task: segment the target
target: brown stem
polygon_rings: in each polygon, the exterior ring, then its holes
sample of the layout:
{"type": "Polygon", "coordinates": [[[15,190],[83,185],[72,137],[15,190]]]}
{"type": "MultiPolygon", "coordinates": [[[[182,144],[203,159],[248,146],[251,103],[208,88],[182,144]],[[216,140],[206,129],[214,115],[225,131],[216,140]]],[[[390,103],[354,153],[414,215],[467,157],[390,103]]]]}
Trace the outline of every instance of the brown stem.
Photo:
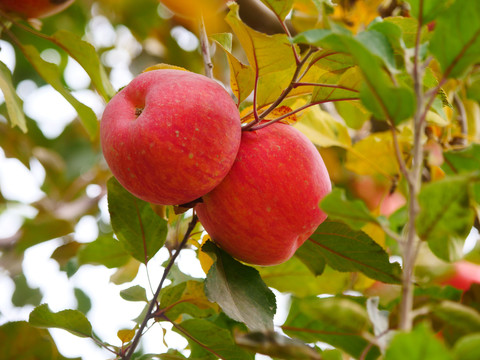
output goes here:
{"type": "Polygon", "coordinates": [[[138,344],[149,319],[151,319],[154,312],[154,308],[157,304],[157,300],[163,287],[163,284],[167,277],[167,276],[174,264],[176,259],[187,242],[189,238],[191,233],[196,225],[198,219],[195,213],[194,213],[186,231],[184,237],[182,241],[175,252],[172,256],[170,260],[165,269],[157,289],[150,303],[147,311],[145,317],[136,333],[131,345],[130,345],[126,354],[122,356],[122,360],[130,360],[138,344]]]}
{"type": "Polygon", "coordinates": [[[260,115],[257,114],[256,103],[256,97],[258,78],[258,66],[256,66],[257,70],[255,85],[254,94],[254,100],[253,109],[255,117],[255,120],[249,123],[242,127],[242,131],[248,131],[250,130],[263,119],[279,105],[288,95],[294,87],[294,85],[298,79],[301,70],[303,66],[311,55],[317,50],[312,48],[311,48],[304,58],[299,62],[293,75],[291,81],[289,85],[275,101],[260,115]]]}

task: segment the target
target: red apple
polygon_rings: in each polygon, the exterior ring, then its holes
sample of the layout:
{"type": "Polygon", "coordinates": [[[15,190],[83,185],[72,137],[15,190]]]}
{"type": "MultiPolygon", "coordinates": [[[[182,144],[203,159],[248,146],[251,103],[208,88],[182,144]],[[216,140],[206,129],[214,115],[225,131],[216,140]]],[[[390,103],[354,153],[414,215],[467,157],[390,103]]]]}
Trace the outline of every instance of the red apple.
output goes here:
{"type": "Polygon", "coordinates": [[[240,118],[238,110],[230,95],[216,82],[202,75],[180,70],[164,69],[150,71],[140,75],[113,97],[105,109],[101,122],[100,132],[103,152],[106,160],[113,174],[122,185],[135,196],[152,203],[167,205],[176,205],[190,202],[206,194],[221,182],[231,167],[238,151],[241,135],[240,118]]]}
{"type": "Polygon", "coordinates": [[[233,167],[220,185],[203,197],[203,202],[195,206],[200,221],[213,240],[226,251],[241,261],[259,265],[274,265],[288,260],[303,243],[326,218],[326,214],[319,209],[319,202],[331,189],[331,184],[327,170],[319,153],[312,143],[296,129],[286,124],[276,123],[260,130],[243,133],[239,151],[233,167]]]}
{"type": "Polygon", "coordinates": [[[465,260],[460,260],[453,264],[454,269],[452,274],[448,278],[443,280],[441,284],[450,285],[461,290],[468,290],[473,283],[480,283],[480,265],[469,262],[465,260]]]}
{"type": "Polygon", "coordinates": [[[0,0],[0,8],[5,11],[10,12],[16,13],[26,18],[41,18],[49,16],[57,13],[65,9],[72,4],[76,0],[0,0]]]}

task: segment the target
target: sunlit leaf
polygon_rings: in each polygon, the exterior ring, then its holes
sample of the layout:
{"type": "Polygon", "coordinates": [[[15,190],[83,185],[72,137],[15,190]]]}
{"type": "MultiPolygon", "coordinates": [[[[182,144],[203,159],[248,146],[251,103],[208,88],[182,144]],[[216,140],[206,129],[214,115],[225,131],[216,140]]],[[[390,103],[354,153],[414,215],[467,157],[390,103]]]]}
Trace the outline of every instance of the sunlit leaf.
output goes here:
{"type": "Polygon", "coordinates": [[[12,126],[18,126],[23,132],[27,132],[26,120],[23,112],[22,103],[15,90],[15,88],[12,82],[12,76],[10,71],[4,63],[0,61],[0,88],[4,96],[4,101],[5,101],[9,117],[9,120],[12,126]]]}
{"type": "Polygon", "coordinates": [[[359,130],[367,120],[371,119],[371,113],[362,105],[361,101],[342,101],[334,103],[337,111],[341,115],[345,122],[347,126],[353,129],[359,130]]]}
{"type": "Polygon", "coordinates": [[[231,33],[220,33],[211,35],[210,34],[210,38],[219,44],[225,51],[232,52],[232,45],[233,37],[231,33]]]}
{"type": "Polygon", "coordinates": [[[51,36],[52,40],[58,45],[68,52],[71,57],[73,58],[82,66],[89,76],[94,86],[106,101],[110,100],[115,94],[115,90],[112,85],[100,60],[94,47],[89,43],[83,40],[73,33],[63,30],[59,30],[51,36]]]}
{"type": "Polygon", "coordinates": [[[367,330],[369,326],[368,317],[365,308],[356,302],[346,298],[327,297],[329,298],[310,297],[302,299],[293,299],[287,319],[281,329],[288,335],[310,343],[321,341],[342,349],[357,358],[366,350],[366,355],[365,359],[375,359],[379,356],[379,351],[377,347],[372,347],[368,352],[367,346],[369,346],[368,342],[361,337],[361,333],[367,330]]]}
{"type": "Polygon", "coordinates": [[[51,85],[56,90],[70,103],[77,112],[81,121],[91,138],[93,138],[97,135],[98,125],[97,117],[93,110],[76,99],[64,86],[61,79],[62,77],[60,70],[57,66],[42,59],[36,48],[31,45],[22,45],[22,51],[45,81],[51,85]]]}
{"type": "Polygon", "coordinates": [[[471,206],[470,194],[471,192],[471,178],[464,176],[450,177],[425,185],[422,189],[418,197],[421,210],[416,220],[416,225],[418,234],[422,240],[428,241],[430,249],[440,258],[447,261],[454,261],[461,257],[464,242],[470,231],[473,225],[474,219],[474,212],[471,206]]]}
{"type": "Polygon", "coordinates": [[[388,178],[399,173],[398,165],[395,159],[395,151],[391,133],[387,132],[381,133],[374,133],[357,142],[347,151],[346,168],[360,175],[374,175],[381,174],[388,178]]]}
{"type": "Polygon", "coordinates": [[[431,330],[424,324],[417,325],[410,333],[401,332],[397,333],[393,338],[385,354],[385,360],[404,360],[402,359],[417,360],[431,359],[440,360],[451,360],[452,358],[444,345],[435,336],[431,330]]]}
{"type": "Polygon", "coordinates": [[[312,103],[339,100],[359,99],[359,93],[362,76],[357,66],[353,66],[340,73],[336,72],[325,72],[319,77],[317,81],[319,85],[315,86],[313,92],[311,101],[312,103]]]}
{"type": "MultiPolygon", "coordinates": [[[[229,65],[230,71],[230,85],[239,105],[243,101],[249,96],[252,91],[254,87],[254,73],[251,67],[240,62],[231,52],[231,43],[230,46],[230,50],[226,47],[224,47],[224,42],[219,42],[223,39],[218,40],[214,38],[224,51],[225,51],[229,65]]],[[[225,46],[229,45],[227,44],[225,46]]]]}
{"type": "Polygon", "coordinates": [[[136,332],[135,329],[122,329],[117,332],[117,336],[122,342],[123,343],[127,343],[131,341],[135,335],[136,332]]]}
{"type": "Polygon", "coordinates": [[[127,251],[134,257],[141,262],[146,263],[154,256],[163,245],[166,239],[167,231],[167,222],[156,214],[148,203],[135,197],[122,187],[115,178],[111,178],[107,183],[108,193],[108,203],[112,226],[120,242],[127,251]]]}
{"type": "Polygon", "coordinates": [[[101,236],[96,240],[81,248],[78,254],[78,260],[80,264],[100,264],[110,268],[114,268],[122,266],[126,264],[130,257],[119,241],[110,236],[101,236]]]}
{"type": "Polygon", "coordinates": [[[204,283],[199,281],[189,280],[176,285],[168,287],[162,290],[159,309],[167,315],[170,319],[175,320],[182,314],[188,314],[196,318],[207,317],[218,312],[218,308],[217,304],[210,302],[205,294],[204,287],[204,283]]]}
{"type": "Polygon", "coordinates": [[[331,267],[339,271],[360,271],[369,277],[387,283],[399,283],[401,275],[401,271],[398,263],[390,263],[389,256],[383,248],[362,231],[354,231],[344,224],[339,222],[325,221],[316,230],[309,240],[315,244],[318,256],[323,256],[331,267]]]}
{"type": "Polygon", "coordinates": [[[60,356],[54,341],[47,329],[41,329],[34,327],[28,323],[23,321],[6,323],[0,326],[0,340],[2,355],[2,360],[17,360],[22,359],[49,360],[56,359],[60,356]]]}
{"type": "Polygon", "coordinates": [[[66,330],[79,337],[92,337],[92,326],[84,314],[76,310],[65,310],[55,313],[50,310],[47,304],[42,304],[34,309],[30,314],[29,319],[29,323],[34,326],[44,328],[58,328],[66,330]]]}
{"type": "Polygon", "coordinates": [[[229,24],[238,38],[245,52],[250,65],[255,73],[259,76],[257,101],[259,106],[274,101],[288,85],[292,78],[296,64],[292,49],[292,45],[285,34],[278,34],[270,36],[255,30],[249,27],[242,22],[238,14],[239,5],[234,2],[230,4],[230,11],[226,18],[227,23],[229,24]]]}
{"type": "Polygon", "coordinates": [[[235,320],[243,322],[252,330],[269,330],[273,328],[273,317],[276,311],[276,303],[274,294],[267,287],[261,278],[257,270],[248,266],[242,264],[233,258],[224,251],[216,246],[211,242],[207,242],[202,248],[202,250],[216,256],[216,261],[210,269],[205,282],[205,289],[207,296],[210,301],[218,303],[224,312],[230,317],[235,320]]]}
{"type": "Polygon", "coordinates": [[[434,33],[430,43],[430,50],[440,63],[444,76],[456,78],[457,77],[462,77],[465,73],[472,65],[480,60],[480,3],[476,0],[464,0],[457,1],[451,6],[440,16],[436,20],[436,25],[434,33]],[[464,19],[469,19],[469,21],[464,21],[464,19]]]}
{"type": "Polygon", "coordinates": [[[295,0],[285,0],[281,1],[277,0],[261,0],[264,4],[276,14],[281,20],[285,20],[285,18],[290,12],[292,8],[294,1],[295,0]]]}
{"type": "Polygon", "coordinates": [[[338,294],[346,290],[351,284],[351,274],[346,272],[338,272],[325,265],[325,260],[322,255],[315,251],[311,251],[307,260],[301,249],[310,250],[308,246],[309,240],[297,251],[296,256],[281,264],[267,267],[259,267],[258,269],[264,281],[269,287],[274,288],[283,293],[290,293],[298,297],[302,297],[313,296],[321,293],[338,294]],[[323,263],[323,268],[320,276],[316,276],[320,270],[319,268],[323,263]]]}
{"type": "Polygon", "coordinates": [[[351,144],[351,140],[347,128],[342,124],[334,119],[331,115],[326,112],[322,111],[319,107],[315,106],[315,107],[310,108],[298,116],[300,120],[295,123],[295,127],[302,132],[316,145],[322,147],[339,146],[337,147],[348,148],[351,144]]]}
{"type": "Polygon", "coordinates": [[[110,276],[110,281],[117,285],[119,285],[127,282],[131,282],[137,276],[139,268],[141,262],[131,257],[129,261],[124,265],[118,268],[115,273],[110,276]]]}

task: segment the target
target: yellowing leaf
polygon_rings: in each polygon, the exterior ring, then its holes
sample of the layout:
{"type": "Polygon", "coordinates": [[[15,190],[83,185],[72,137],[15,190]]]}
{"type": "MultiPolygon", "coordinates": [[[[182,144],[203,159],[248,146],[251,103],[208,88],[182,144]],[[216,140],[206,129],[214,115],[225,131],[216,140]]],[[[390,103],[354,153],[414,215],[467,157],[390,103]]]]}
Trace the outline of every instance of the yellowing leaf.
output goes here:
{"type": "Polygon", "coordinates": [[[252,91],[254,87],[254,72],[251,67],[240,62],[231,52],[231,47],[226,46],[225,42],[217,38],[219,37],[213,37],[214,41],[216,41],[221,48],[225,51],[228,60],[230,72],[230,85],[233,92],[239,104],[249,96],[252,91]]]}
{"type": "Polygon", "coordinates": [[[349,148],[351,145],[351,140],[346,127],[337,121],[329,114],[321,110],[317,105],[303,112],[299,117],[299,121],[294,126],[303,133],[315,144],[322,147],[338,146],[344,148],[349,148]]]}
{"type": "Polygon", "coordinates": [[[390,132],[386,132],[382,133],[374,133],[354,144],[347,153],[347,158],[345,166],[350,170],[361,175],[374,175],[381,174],[387,177],[398,174],[399,171],[396,159],[392,136],[390,132]]]}
{"type": "Polygon", "coordinates": [[[126,343],[130,342],[133,338],[136,332],[135,329],[130,330],[128,329],[122,329],[117,332],[117,337],[123,342],[121,343],[126,343]]]}
{"type": "Polygon", "coordinates": [[[259,76],[257,101],[259,106],[274,101],[288,85],[292,78],[296,65],[291,43],[285,34],[278,34],[270,36],[252,29],[242,22],[238,14],[239,8],[238,4],[234,3],[229,3],[230,11],[227,16],[226,20],[233,30],[240,42],[245,52],[250,65],[255,73],[259,76]]]}
{"type": "Polygon", "coordinates": [[[154,70],[171,69],[175,70],[188,71],[190,71],[182,67],[177,66],[163,63],[159,63],[159,64],[154,65],[147,68],[142,71],[142,73],[143,73],[154,70]]]}
{"type": "Polygon", "coordinates": [[[353,2],[342,2],[334,7],[334,13],[332,17],[336,20],[341,21],[347,25],[354,33],[364,28],[379,15],[378,10],[379,6],[382,4],[383,0],[358,0],[353,2]]]}
{"type": "MultiPolygon", "coordinates": [[[[214,261],[207,253],[200,250],[198,252],[198,258],[200,262],[200,264],[205,274],[207,274],[214,262],[214,261]]],[[[211,238],[207,235],[205,235],[202,240],[202,246],[211,238]]],[[[201,250],[201,245],[200,247],[201,250]]]]}
{"type": "MultiPolygon", "coordinates": [[[[288,106],[280,106],[276,108],[263,118],[263,120],[274,120],[280,117],[285,116],[280,122],[291,125],[296,123],[298,119],[297,118],[296,114],[290,114],[293,110],[288,106]]],[[[242,122],[246,123],[250,122],[254,120],[253,107],[251,106],[242,111],[242,114],[247,114],[242,118],[242,122]]],[[[261,114],[261,111],[258,113],[261,114]]]]}

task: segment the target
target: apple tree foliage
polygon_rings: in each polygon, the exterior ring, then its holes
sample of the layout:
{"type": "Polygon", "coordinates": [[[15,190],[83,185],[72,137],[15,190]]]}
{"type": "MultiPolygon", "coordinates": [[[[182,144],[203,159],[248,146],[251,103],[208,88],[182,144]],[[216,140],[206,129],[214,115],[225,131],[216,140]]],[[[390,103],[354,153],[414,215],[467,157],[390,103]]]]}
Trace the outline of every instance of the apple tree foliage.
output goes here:
{"type": "MultiPolygon", "coordinates": [[[[14,47],[16,64],[13,71],[0,62],[0,87],[5,98],[1,106],[0,144],[5,157],[16,159],[29,169],[34,159],[44,167],[43,198],[28,205],[35,210],[14,235],[0,239],[0,268],[14,281],[13,306],[34,308],[23,321],[0,322],[1,359],[64,359],[47,329],[56,327],[97,343],[117,359],[254,359],[257,352],[275,359],[480,359],[480,286],[474,284],[465,292],[443,284],[455,262],[464,259],[480,264],[479,247],[464,253],[465,238],[480,225],[480,3],[476,0],[260,0],[265,6],[260,12],[241,11],[259,0],[233,2],[204,14],[207,38],[200,36],[199,22],[174,14],[156,0],[78,0],[63,13],[39,21],[25,21],[0,12],[1,39],[14,47]],[[105,104],[115,93],[113,55],[122,44],[101,41],[93,23],[103,22],[112,32],[129,31],[140,45],[130,56],[130,70],[135,76],[148,67],[174,65],[202,74],[206,55],[201,46],[185,51],[172,29],[182,27],[198,37],[200,44],[209,45],[214,76],[230,90],[237,103],[246,127],[278,121],[287,122],[307,135],[324,157],[335,189],[318,205],[330,215],[289,261],[276,266],[258,267],[240,263],[206,237],[194,213],[178,207],[153,205],[133,197],[112,177],[101,155],[98,136],[98,114],[74,95],[63,75],[69,58],[76,60],[88,74],[91,89],[105,104]],[[117,270],[109,280],[121,288],[120,296],[127,301],[144,302],[145,308],[128,329],[118,329],[118,341],[109,345],[97,336],[89,320],[90,299],[80,287],[74,290],[79,307],[55,312],[43,300],[41,290],[31,287],[21,267],[24,251],[53,239],[61,239],[51,257],[69,278],[86,264],[117,270]],[[28,80],[39,86],[49,84],[69,102],[78,115],[58,137],[46,137],[35,120],[25,114],[20,88],[28,80]],[[147,329],[167,323],[188,342],[187,349],[145,354],[140,343],[147,329]],[[206,275],[197,279],[182,273],[174,262],[184,247],[195,250],[206,275]],[[74,227],[84,215],[96,216],[100,236],[90,243],[78,242],[74,227]],[[141,267],[164,274],[160,284],[129,285],[141,267]],[[277,306],[273,289],[290,296],[284,322],[273,321],[277,306]],[[164,247],[171,256],[160,268],[149,267],[149,261],[164,247]],[[99,202],[107,197],[110,222],[100,216],[99,202]],[[44,54],[53,48],[59,56],[58,62],[51,62],[44,54]],[[88,195],[86,189],[94,183],[101,190],[94,196],[88,195]]],[[[0,193],[0,212],[6,214],[19,204],[0,193]]]]}

